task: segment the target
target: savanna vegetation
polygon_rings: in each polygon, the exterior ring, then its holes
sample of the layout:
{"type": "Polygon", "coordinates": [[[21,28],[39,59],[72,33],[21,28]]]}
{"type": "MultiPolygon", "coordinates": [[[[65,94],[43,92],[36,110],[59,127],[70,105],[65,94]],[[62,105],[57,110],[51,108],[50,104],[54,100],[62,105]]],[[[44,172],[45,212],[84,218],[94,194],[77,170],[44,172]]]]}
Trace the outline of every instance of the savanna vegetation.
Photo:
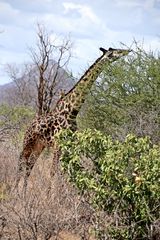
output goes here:
{"type": "MultiPolygon", "coordinates": [[[[52,158],[52,149],[46,149],[36,164],[30,177],[27,192],[24,196],[23,191],[17,191],[14,187],[16,176],[18,157],[22,147],[23,135],[28,123],[36,113],[40,115],[50,111],[56,102],[55,93],[62,91],[56,84],[63,78],[57,73],[69,62],[71,55],[71,45],[69,40],[63,41],[61,47],[52,45],[47,34],[39,25],[38,34],[39,43],[37,53],[31,49],[34,66],[37,70],[35,76],[33,69],[26,67],[20,79],[13,67],[7,65],[7,70],[15,83],[14,91],[9,91],[9,97],[15,100],[3,102],[0,107],[0,162],[1,166],[0,175],[0,200],[1,204],[0,223],[0,238],[4,240],[12,239],[17,240],[86,239],[90,240],[117,239],[135,240],[140,239],[151,240],[160,238],[160,171],[160,80],[160,62],[159,53],[145,52],[142,47],[135,43],[133,47],[134,51],[128,56],[106,67],[95,83],[86,99],[77,120],[78,124],[78,131],[74,133],[70,131],[64,131],[57,135],[57,139],[61,148],[61,160],[56,174],[52,182],[49,174],[52,158]],[[30,88],[30,82],[35,82],[32,96],[30,88]],[[59,60],[55,66],[54,50],[59,60]],[[66,57],[66,62],[62,56],[66,57]]],[[[71,75],[65,73],[65,80],[71,75]]]]}

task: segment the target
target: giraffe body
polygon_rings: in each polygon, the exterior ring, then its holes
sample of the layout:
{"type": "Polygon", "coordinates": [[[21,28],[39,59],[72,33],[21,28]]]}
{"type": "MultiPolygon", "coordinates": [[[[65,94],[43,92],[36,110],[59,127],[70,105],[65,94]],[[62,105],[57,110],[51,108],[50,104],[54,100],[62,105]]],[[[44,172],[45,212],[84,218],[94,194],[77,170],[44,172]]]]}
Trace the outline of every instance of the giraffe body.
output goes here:
{"type": "MultiPolygon", "coordinates": [[[[76,121],[76,117],[81,107],[85,100],[85,98],[92,86],[92,85],[99,75],[103,70],[104,66],[108,63],[112,62],[123,56],[127,55],[129,52],[129,50],[114,49],[110,48],[107,50],[100,48],[103,53],[103,55],[96,60],[91,66],[84,74],[73,88],[58,101],[56,106],[54,110],[44,116],[38,116],[31,124],[27,130],[24,139],[23,150],[20,156],[19,163],[19,172],[23,171],[23,167],[25,167],[27,176],[29,176],[32,169],[34,165],[36,160],[45,147],[50,146],[54,148],[57,147],[55,141],[54,137],[56,133],[63,129],[69,128],[74,131],[77,129],[76,121]]],[[[59,160],[55,157],[56,161],[59,160]]],[[[60,156],[57,154],[57,158],[60,156]]]]}

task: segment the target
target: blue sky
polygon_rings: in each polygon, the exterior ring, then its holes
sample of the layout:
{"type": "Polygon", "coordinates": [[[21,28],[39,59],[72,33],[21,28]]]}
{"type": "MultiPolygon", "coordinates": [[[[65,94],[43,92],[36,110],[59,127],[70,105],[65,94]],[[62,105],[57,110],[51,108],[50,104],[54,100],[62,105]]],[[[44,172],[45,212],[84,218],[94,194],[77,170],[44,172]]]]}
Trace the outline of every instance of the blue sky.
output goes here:
{"type": "Polygon", "coordinates": [[[160,0],[0,0],[0,31],[2,31],[0,35],[0,85],[10,81],[8,77],[5,73],[4,69],[5,63],[17,63],[19,64],[30,60],[28,49],[28,47],[35,45],[36,29],[36,22],[43,23],[49,31],[52,31],[53,37],[61,38],[69,35],[74,44],[73,48],[74,56],[68,68],[77,76],[83,73],[89,64],[91,64],[100,53],[98,49],[100,47],[119,47],[121,42],[129,46],[130,46],[134,38],[138,41],[144,42],[144,48],[149,49],[156,50],[160,49],[160,39],[159,35],[160,23],[160,0]]]}

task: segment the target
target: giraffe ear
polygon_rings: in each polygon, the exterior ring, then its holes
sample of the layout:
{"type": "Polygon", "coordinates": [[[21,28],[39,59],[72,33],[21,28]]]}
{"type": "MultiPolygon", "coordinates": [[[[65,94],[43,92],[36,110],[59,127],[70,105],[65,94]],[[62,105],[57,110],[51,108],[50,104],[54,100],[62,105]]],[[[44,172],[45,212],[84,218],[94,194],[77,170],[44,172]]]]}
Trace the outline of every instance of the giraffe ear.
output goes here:
{"type": "Polygon", "coordinates": [[[100,50],[101,51],[103,52],[104,55],[108,50],[105,49],[101,47],[99,48],[100,50]]]}

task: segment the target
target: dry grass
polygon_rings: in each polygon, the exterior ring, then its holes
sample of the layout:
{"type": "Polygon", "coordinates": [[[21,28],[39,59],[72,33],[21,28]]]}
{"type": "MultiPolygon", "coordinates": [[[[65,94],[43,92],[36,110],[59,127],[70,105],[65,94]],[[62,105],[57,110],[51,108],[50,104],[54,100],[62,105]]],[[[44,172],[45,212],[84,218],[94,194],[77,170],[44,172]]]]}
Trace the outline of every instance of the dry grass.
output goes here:
{"type": "MultiPolygon", "coordinates": [[[[95,239],[95,229],[102,231],[112,224],[114,219],[112,217],[108,217],[105,212],[97,212],[85,201],[84,197],[80,196],[72,185],[68,183],[68,182],[58,166],[58,171],[51,180],[50,171],[52,160],[52,154],[46,152],[39,158],[34,167],[28,182],[26,194],[24,194],[23,183],[23,178],[16,190],[14,186],[16,175],[17,162],[20,150],[20,145],[18,142],[14,144],[9,142],[5,142],[0,145],[0,204],[0,239],[5,240],[90,240],[101,239],[101,237],[95,239]]],[[[160,227],[158,221],[156,227],[155,226],[156,231],[153,239],[157,240],[159,239],[160,227]]],[[[86,165],[87,168],[91,166],[86,165]]],[[[111,238],[104,238],[109,240],[111,238]]]]}
{"type": "Polygon", "coordinates": [[[52,154],[43,154],[35,165],[29,180],[26,194],[24,194],[23,187],[23,181],[21,181],[18,191],[14,188],[14,184],[16,177],[17,160],[19,155],[20,144],[16,144],[14,145],[9,142],[6,142],[0,145],[0,162],[1,166],[0,179],[0,193],[1,199],[0,212],[1,210],[0,219],[0,239],[5,240],[13,239],[14,240],[51,240],[55,239],[68,240],[91,239],[88,233],[94,213],[93,209],[91,209],[82,197],[78,195],[75,189],[66,181],[65,177],[60,170],[57,172],[53,179],[50,178],[50,170],[52,158],[52,154]]]}

